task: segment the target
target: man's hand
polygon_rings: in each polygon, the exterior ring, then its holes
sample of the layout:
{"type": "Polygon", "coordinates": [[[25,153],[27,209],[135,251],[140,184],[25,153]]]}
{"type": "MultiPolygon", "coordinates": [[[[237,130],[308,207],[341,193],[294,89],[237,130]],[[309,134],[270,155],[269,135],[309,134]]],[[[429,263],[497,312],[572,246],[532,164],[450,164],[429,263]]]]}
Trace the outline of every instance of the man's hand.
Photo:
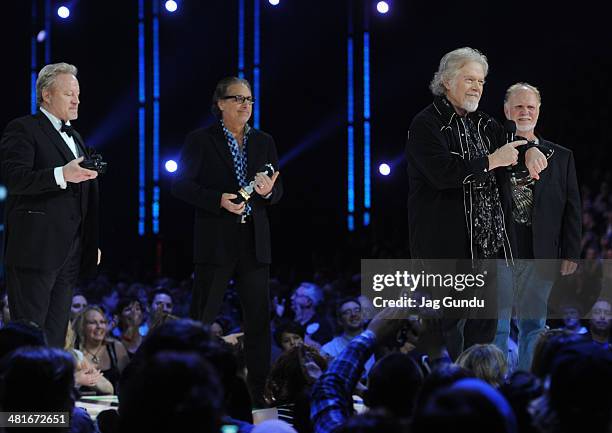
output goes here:
{"type": "Polygon", "coordinates": [[[547,166],[547,159],[543,153],[538,149],[536,147],[532,147],[526,151],[525,158],[525,163],[530,175],[534,179],[539,180],[539,173],[544,170],[547,166]]]}
{"type": "Polygon", "coordinates": [[[257,173],[255,177],[255,189],[258,194],[264,197],[268,195],[271,192],[275,182],[279,174],[279,171],[276,171],[271,178],[265,173],[257,173]]]}
{"type": "Polygon", "coordinates": [[[69,162],[69,163],[62,167],[62,173],[65,181],[73,183],[80,183],[97,177],[98,173],[95,171],[82,168],[79,164],[84,160],[84,156],[82,156],[69,162]]]}
{"type": "Polygon", "coordinates": [[[223,193],[221,197],[221,201],[220,206],[230,212],[238,215],[242,214],[245,208],[245,202],[238,204],[232,203],[234,202],[230,201],[238,196],[235,194],[227,193],[223,193]]]}
{"type": "Polygon", "coordinates": [[[498,167],[503,167],[516,164],[518,160],[518,150],[516,150],[517,147],[526,144],[528,140],[515,140],[517,141],[510,142],[499,148],[492,154],[488,156],[489,164],[489,171],[498,167]]]}
{"type": "Polygon", "coordinates": [[[371,331],[376,335],[377,344],[384,344],[387,342],[396,338],[400,330],[407,327],[409,332],[415,328],[413,323],[409,320],[410,314],[415,312],[405,308],[394,308],[388,307],[377,313],[369,324],[367,329],[371,331]]]}
{"type": "Polygon", "coordinates": [[[562,276],[567,276],[572,274],[576,271],[578,264],[575,262],[569,260],[563,259],[561,263],[561,267],[560,272],[562,276]]]}

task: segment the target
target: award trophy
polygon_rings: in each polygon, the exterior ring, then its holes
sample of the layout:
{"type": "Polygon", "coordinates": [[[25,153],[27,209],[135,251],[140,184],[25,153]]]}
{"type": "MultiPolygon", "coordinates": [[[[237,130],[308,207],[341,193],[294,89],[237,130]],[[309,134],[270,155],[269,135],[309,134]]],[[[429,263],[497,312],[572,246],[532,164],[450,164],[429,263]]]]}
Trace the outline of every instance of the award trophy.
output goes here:
{"type": "MultiPolygon", "coordinates": [[[[240,188],[238,192],[236,192],[237,197],[231,200],[234,204],[240,204],[244,202],[248,202],[251,198],[254,192],[255,186],[255,180],[252,180],[247,186],[240,188]]],[[[259,169],[257,173],[263,173],[270,177],[276,172],[272,164],[268,163],[259,169]]]]}

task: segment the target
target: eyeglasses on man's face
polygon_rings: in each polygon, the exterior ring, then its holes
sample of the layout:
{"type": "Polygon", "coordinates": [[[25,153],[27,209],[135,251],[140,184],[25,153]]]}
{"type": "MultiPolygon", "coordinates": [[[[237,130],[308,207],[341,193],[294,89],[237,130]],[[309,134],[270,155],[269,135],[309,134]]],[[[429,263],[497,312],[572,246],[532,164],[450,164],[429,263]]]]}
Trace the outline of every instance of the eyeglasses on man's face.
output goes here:
{"type": "Polygon", "coordinates": [[[241,104],[247,103],[248,105],[252,105],[255,103],[255,99],[250,96],[236,95],[227,95],[229,96],[224,96],[222,99],[226,100],[233,99],[236,103],[241,104]]]}

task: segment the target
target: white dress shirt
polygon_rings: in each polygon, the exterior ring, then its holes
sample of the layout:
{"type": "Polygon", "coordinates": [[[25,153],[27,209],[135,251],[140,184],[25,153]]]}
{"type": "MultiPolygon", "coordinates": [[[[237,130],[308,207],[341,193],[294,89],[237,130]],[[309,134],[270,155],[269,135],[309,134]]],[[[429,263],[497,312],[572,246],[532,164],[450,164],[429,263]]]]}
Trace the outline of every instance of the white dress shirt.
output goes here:
{"type": "MultiPolygon", "coordinates": [[[[76,159],[78,156],[77,146],[75,142],[73,137],[68,136],[67,132],[61,132],[62,121],[58,118],[46,110],[42,107],[40,107],[41,112],[50,120],[53,126],[58,132],[76,159]]],[[[60,188],[65,189],[67,188],[67,184],[64,178],[63,173],[63,167],[54,167],[54,176],[57,184],[60,188]]],[[[70,125],[70,120],[65,124],[70,125]]]]}

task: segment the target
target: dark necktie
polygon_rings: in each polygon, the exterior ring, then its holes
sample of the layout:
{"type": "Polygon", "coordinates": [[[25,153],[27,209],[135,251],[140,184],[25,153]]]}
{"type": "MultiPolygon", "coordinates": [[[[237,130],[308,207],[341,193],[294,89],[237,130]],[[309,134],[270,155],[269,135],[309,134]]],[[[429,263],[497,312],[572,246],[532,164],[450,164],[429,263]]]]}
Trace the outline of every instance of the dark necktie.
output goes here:
{"type": "Polygon", "coordinates": [[[70,137],[74,136],[73,135],[73,128],[72,126],[65,123],[66,122],[62,120],[62,125],[60,129],[60,132],[64,132],[70,137]]]}

